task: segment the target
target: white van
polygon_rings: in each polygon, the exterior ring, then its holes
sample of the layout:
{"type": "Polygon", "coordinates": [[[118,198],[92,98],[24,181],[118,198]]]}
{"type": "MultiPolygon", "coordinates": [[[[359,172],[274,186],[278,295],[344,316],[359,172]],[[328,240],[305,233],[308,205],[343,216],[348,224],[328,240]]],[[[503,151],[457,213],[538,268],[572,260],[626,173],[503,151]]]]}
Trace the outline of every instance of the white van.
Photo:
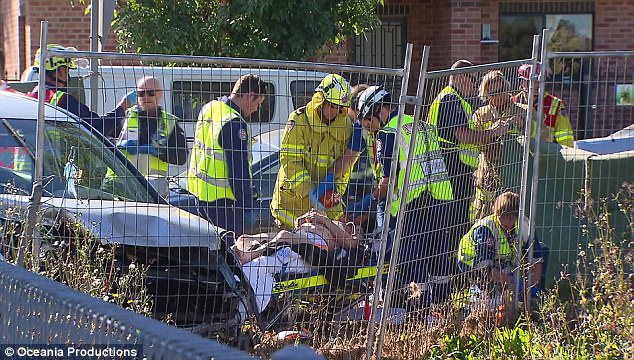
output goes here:
{"type": "MultiPolygon", "coordinates": [[[[99,79],[96,112],[102,114],[114,108],[119,99],[128,92],[135,89],[137,81],[146,76],[152,76],[162,81],[165,92],[163,108],[181,119],[180,124],[185,132],[190,150],[193,141],[195,126],[199,111],[205,103],[230,93],[235,81],[241,76],[247,74],[256,74],[269,84],[269,94],[258,111],[247,120],[250,124],[252,137],[269,131],[284,128],[289,115],[293,110],[306,104],[310,100],[315,89],[326,74],[322,72],[284,69],[250,68],[169,67],[149,66],[99,66],[99,79]]],[[[69,90],[86,104],[91,106],[90,69],[78,68],[70,72],[71,80],[69,90]]],[[[32,68],[22,81],[37,80],[37,68],[32,68]]],[[[176,171],[182,172],[187,166],[171,167],[169,173],[174,176],[176,171]]]]}
{"type": "MultiPolygon", "coordinates": [[[[129,91],[134,89],[138,80],[146,76],[153,76],[162,81],[165,92],[163,108],[179,118],[189,140],[193,139],[195,122],[203,105],[212,100],[230,93],[234,83],[241,76],[247,74],[256,74],[269,84],[270,94],[262,105],[259,112],[252,115],[248,120],[251,126],[251,135],[255,136],[268,131],[283,128],[290,114],[293,110],[306,104],[310,99],[315,89],[326,74],[314,71],[302,71],[283,69],[271,69],[176,67],[118,66],[100,66],[99,73],[98,114],[112,109],[118,100],[129,91]]],[[[83,78],[83,85],[86,96],[86,104],[90,105],[91,95],[89,73],[89,69],[78,69],[71,72],[71,76],[83,78]]]]}

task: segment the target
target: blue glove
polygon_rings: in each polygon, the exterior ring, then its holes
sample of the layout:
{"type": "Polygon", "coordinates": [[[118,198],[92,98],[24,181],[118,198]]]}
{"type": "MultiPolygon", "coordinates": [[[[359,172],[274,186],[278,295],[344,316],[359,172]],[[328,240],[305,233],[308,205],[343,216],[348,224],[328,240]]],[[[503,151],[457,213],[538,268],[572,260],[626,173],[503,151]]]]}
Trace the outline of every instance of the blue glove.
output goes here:
{"type": "Polygon", "coordinates": [[[158,148],[152,145],[143,145],[139,146],[137,140],[123,140],[118,146],[118,148],[128,153],[129,155],[146,154],[154,156],[158,156],[158,148]]]}
{"type": "Polygon", "coordinates": [[[346,214],[355,217],[361,215],[362,213],[369,212],[371,207],[373,203],[377,201],[372,194],[368,194],[359,201],[351,204],[346,207],[346,214]]]}
{"type": "Polygon", "coordinates": [[[331,173],[327,173],[326,175],[317,186],[313,190],[315,193],[317,198],[321,198],[327,191],[332,190],[336,190],[335,187],[335,174],[331,173]]]}
{"type": "Polygon", "coordinates": [[[148,144],[146,145],[142,145],[138,147],[138,153],[141,154],[147,154],[153,156],[158,157],[159,151],[158,153],[158,148],[152,145],[148,144]]]}
{"type": "Polygon", "coordinates": [[[325,177],[321,181],[310,193],[310,199],[313,206],[318,210],[324,211],[325,207],[323,203],[322,204],[322,199],[326,192],[331,191],[335,191],[335,175],[332,173],[327,173],[325,177]]]}
{"type": "Polygon", "coordinates": [[[137,154],[138,146],[138,141],[136,140],[123,140],[116,146],[120,149],[126,152],[131,155],[133,155],[137,154]]]}
{"type": "Polygon", "coordinates": [[[134,90],[129,92],[123,97],[129,102],[129,106],[131,107],[137,104],[138,97],[137,94],[136,90],[134,90]]]}

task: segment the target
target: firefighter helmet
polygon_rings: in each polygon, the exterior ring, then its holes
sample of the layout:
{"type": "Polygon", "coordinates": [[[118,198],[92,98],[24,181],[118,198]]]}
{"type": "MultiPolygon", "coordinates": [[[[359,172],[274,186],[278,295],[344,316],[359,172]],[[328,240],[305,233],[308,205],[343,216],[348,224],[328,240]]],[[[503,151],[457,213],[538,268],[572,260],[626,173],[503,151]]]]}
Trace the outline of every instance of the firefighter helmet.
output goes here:
{"type": "Polygon", "coordinates": [[[336,105],[346,107],[350,106],[350,88],[348,82],[341,76],[337,74],[327,74],[315,90],[315,92],[320,92],[323,94],[324,100],[336,105]]]}
{"type": "MultiPolygon", "coordinates": [[[[65,66],[70,69],[76,69],[77,66],[74,59],[54,56],[47,59],[46,62],[45,70],[55,70],[61,66],[65,66]]],[[[77,50],[74,48],[67,48],[63,46],[56,44],[50,44],[46,46],[48,50],[77,50]]],[[[38,49],[35,55],[34,61],[33,65],[39,67],[40,65],[40,49],[38,49]]]]}

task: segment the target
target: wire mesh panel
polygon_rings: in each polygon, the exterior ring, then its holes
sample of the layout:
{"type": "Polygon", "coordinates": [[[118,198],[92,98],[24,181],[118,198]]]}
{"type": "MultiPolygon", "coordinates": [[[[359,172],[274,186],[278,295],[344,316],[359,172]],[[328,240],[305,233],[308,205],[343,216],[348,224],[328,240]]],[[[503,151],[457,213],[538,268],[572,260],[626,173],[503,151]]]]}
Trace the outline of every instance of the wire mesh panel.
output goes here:
{"type": "Polygon", "coordinates": [[[531,60],[473,66],[465,61],[455,64],[453,69],[420,74],[425,80],[424,91],[419,90],[421,117],[405,121],[397,136],[405,140],[399,147],[401,151],[399,162],[402,173],[398,175],[409,180],[398,181],[400,201],[407,202],[395,212],[396,226],[393,250],[390,256],[391,271],[385,296],[390,299],[388,308],[382,310],[392,316],[384,317],[377,356],[395,357],[403,353],[424,356],[436,342],[438,332],[458,328],[494,315],[497,307],[510,300],[510,290],[513,285],[513,273],[517,273],[515,227],[518,216],[522,180],[526,162],[524,133],[533,127],[527,105],[520,102],[517,96],[522,90],[517,68],[531,60]],[[515,217],[510,226],[490,243],[478,243],[471,229],[491,225],[496,232],[510,221],[499,222],[501,207],[494,204],[497,197],[506,198],[503,209],[512,209],[515,217]]]}
{"type": "MultiPolygon", "coordinates": [[[[631,235],[628,225],[631,221],[622,211],[623,204],[618,205],[619,193],[626,190],[623,183],[630,183],[634,177],[632,161],[633,139],[631,130],[634,120],[630,98],[633,77],[632,64],[633,52],[593,52],[589,53],[547,53],[546,68],[544,72],[546,94],[551,94],[561,99],[561,107],[555,110],[558,116],[550,119],[569,121],[575,136],[574,148],[545,144],[541,147],[538,189],[536,193],[536,234],[552,246],[547,280],[551,281],[559,277],[561,273],[577,273],[578,254],[588,252],[589,246],[597,237],[602,225],[600,214],[609,214],[609,222],[616,238],[627,240],[631,235]]],[[[552,108],[546,95],[542,103],[544,110],[552,108]]]]}
{"type": "Polygon", "coordinates": [[[0,342],[3,354],[7,356],[38,356],[34,351],[48,358],[98,357],[103,358],[140,359],[251,359],[249,355],[213,341],[194,336],[190,333],[142,316],[105,302],[33,273],[0,261],[0,302],[2,309],[2,320],[0,327],[0,342]]]}
{"type": "Polygon", "coordinates": [[[17,260],[32,185],[36,160],[41,155],[43,194],[33,243],[22,244],[27,251],[25,264],[37,271],[97,297],[173,325],[238,346],[251,346],[252,332],[262,332],[260,338],[308,338],[316,348],[337,350],[343,338],[362,354],[366,343],[352,341],[365,333],[367,321],[381,238],[376,226],[376,211],[369,208],[352,213],[349,206],[364,201],[376,184],[375,149],[366,142],[365,131],[357,120],[352,99],[368,86],[379,85],[394,94],[390,106],[397,110],[405,70],[340,65],[262,60],[81,52],[49,47],[43,54],[47,80],[27,96],[2,94],[11,108],[24,110],[4,113],[3,148],[12,149],[2,200],[4,235],[1,252],[9,262],[17,260]],[[45,100],[43,144],[36,144],[38,103],[28,96],[45,100]],[[83,58],[101,62],[95,75],[80,66],[83,58]],[[98,79],[97,93],[90,92],[90,80],[98,79]],[[70,78],[66,78],[59,68],[70,69],[70,78]]]}

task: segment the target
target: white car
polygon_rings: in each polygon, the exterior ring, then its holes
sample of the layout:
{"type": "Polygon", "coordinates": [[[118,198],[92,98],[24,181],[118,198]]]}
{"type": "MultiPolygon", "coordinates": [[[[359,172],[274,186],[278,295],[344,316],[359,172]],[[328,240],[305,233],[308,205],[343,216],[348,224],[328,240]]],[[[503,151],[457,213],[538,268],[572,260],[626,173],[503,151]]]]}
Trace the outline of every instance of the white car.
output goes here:
{"type": "MultiPolygon", "coordinates": [[[[58,237],[70,237],[67,232],[59,229],[73,229],[75,234],[93,234],[103,245],[116,244],[117,267],[125,271],[132,262],[149,266],[146,283],[154,304],[153,313],[158,319],[166,319],[169,315],[179,326],[194,327],[204,326],[228,334],[238,330],[236,321],[240,304],[244,304],[249,290],[244,290],[240,267],[226,247],[221,237],[224,230],[217,228],[205,220],[168,204],[133,166],[115,146],[73,115],[47,104],[45,110],[43,174],[44,192],[41,204],[42,227],[51,246],[58,237]]],[[[32,187],[38,105],[37,100],[0,90],[0,225],[5,229],[23,227],[32,187]]],[[[6,260],[15,259],[18,230],[10,234],[3,230],[0,240],[0,251],[6,260]]],[[[77,239],[63,239],[69,242],[77,239]]]]}

